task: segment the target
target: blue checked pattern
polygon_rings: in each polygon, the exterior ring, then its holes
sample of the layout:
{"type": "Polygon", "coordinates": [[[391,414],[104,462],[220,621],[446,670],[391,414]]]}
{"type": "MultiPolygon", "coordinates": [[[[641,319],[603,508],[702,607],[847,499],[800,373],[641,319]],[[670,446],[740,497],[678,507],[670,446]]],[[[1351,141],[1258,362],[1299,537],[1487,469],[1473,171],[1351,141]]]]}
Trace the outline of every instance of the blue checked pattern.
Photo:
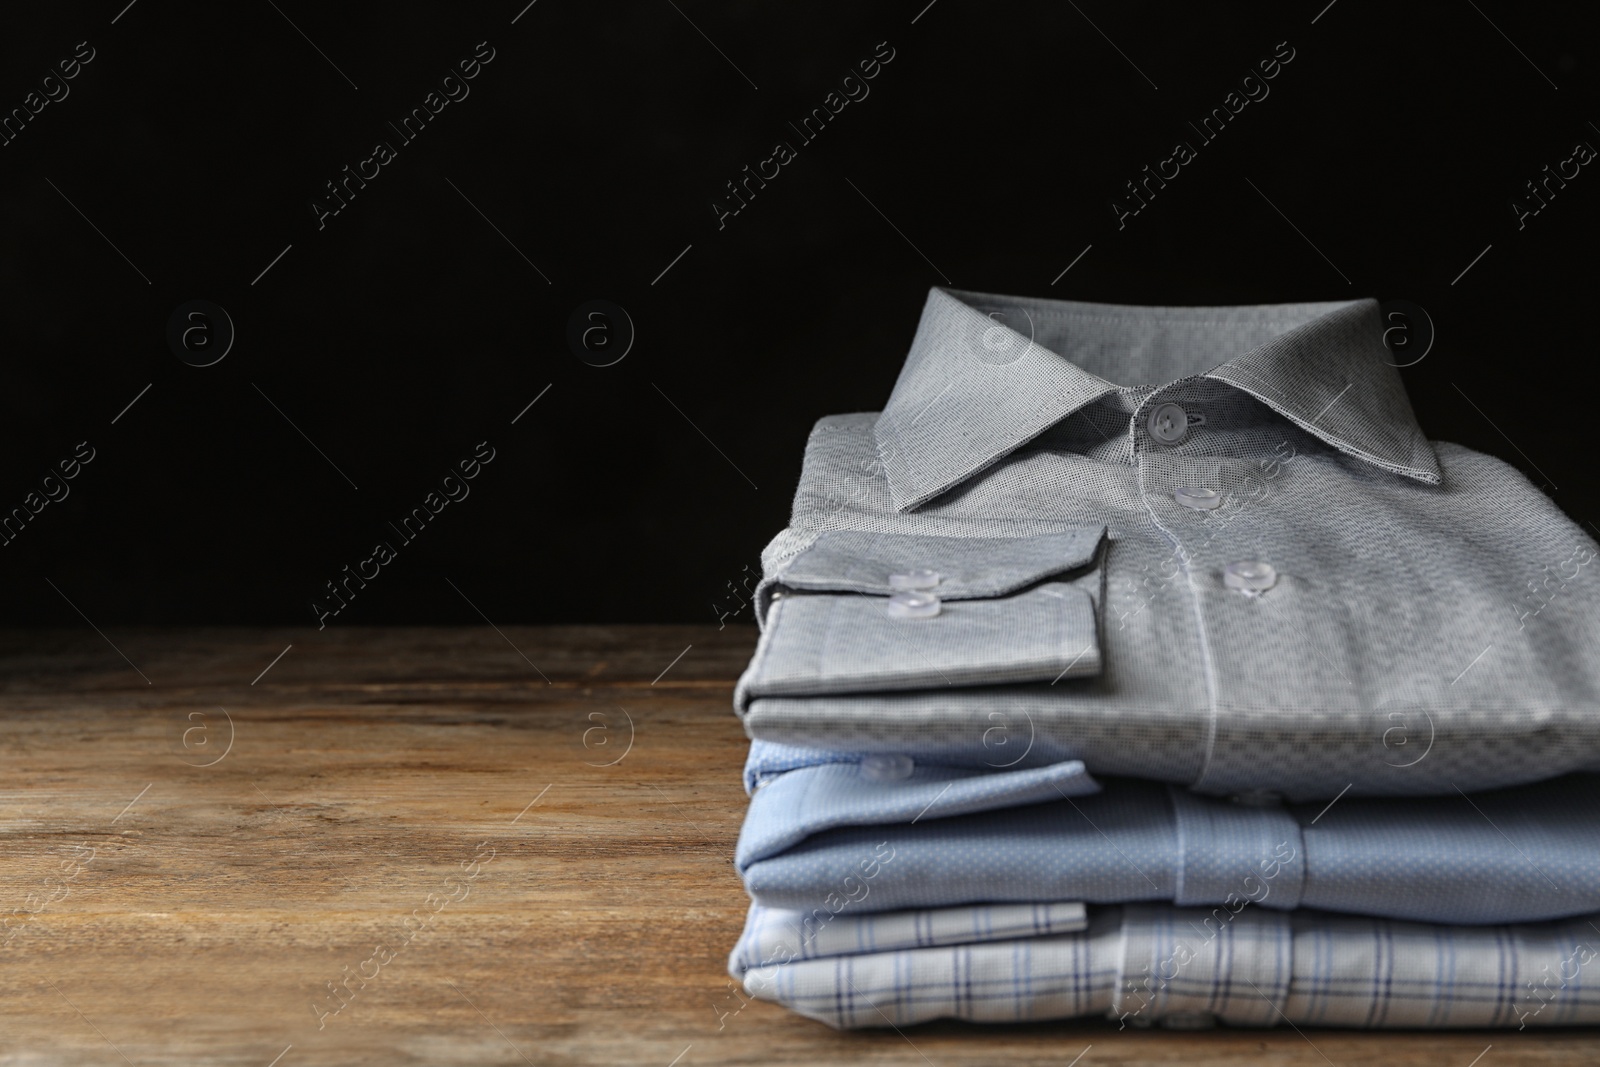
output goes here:
{"type": "Polygon", "coordinates": [[[797,913],[767,914],[755,907],[729,969],[747,992],[838,1028],[902,1026],[947,1017],[990,1023],[1028,1022],[1103,1015],[1123,1026],[1195,1026],[1218,1020],[1233,1025],[1380,1028],[1458,1028],[1593,1025],[1600,1022],[1600,984],[1592,974],[1600,947],[1600,914],[1554,923],[1485,927],[1418,924],[1324,913],[1130,906],[1091,909],[1087,930],[1004,939],[976,935],[960,944],[853,951],[753,966],[762,949],[782,950],[804,938],[797,913]]]}
{"type": "Polygon", "coordinates": [[[730,973],[738,976],[755,969],[768,970],[793,961],[825,957],[1006,940],[1082,931],[1087,927],[1086,907],[1079,902],[982,905],[952,908],[856,914],[842,908],[838,914],[824,909],[807,912],[786,911],[752,904],[743,933],[730,956],[730,973]]]}

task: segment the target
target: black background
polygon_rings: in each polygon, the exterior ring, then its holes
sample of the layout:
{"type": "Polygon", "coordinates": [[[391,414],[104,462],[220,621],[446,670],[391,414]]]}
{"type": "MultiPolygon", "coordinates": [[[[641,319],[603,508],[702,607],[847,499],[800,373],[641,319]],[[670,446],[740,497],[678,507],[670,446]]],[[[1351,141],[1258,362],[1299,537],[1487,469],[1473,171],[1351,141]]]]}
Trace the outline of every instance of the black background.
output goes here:
{"type": "Polygon", "coordinates": [[[0,155],[1,512],[20,505],[45,471],[87,439],[97,458],[0,553],[0,623],[33,624],[172,622],[307,623],[325,582],[359,559],[482,439],[497,459],[329,625],[432,621],[577,622],[715,621],[726,591],[786,521],[807,431],[819,415],[883,407],[930,285],[1136,304],[1227,304],[1374,297],[1420,303],[1438,328],[1433,351],[1403,373],[1425,432],[1509,459],[1580,520],[1600,520],[1592,469],[1594,243],[1600,168],[1588,166],[1519,231],[1509,200],[1581,139],[1599,146],[1594,23],[1579,5],[1338,2],[1191,5],[1130,3],[703,3],[306,4],[301,0],[220,5],[117,0],[11,7],[0,43],[0,109],[13,108],[84,39],[97,55],[0,155]],[[1282,40],[1296,58],[1145,210],[1119,230],[1108,200],[1179,138],[1282,40]],[[320,231],[309,204],[345,164],[353,165],[483,40],[495,59],[320,231]],[[626,359],[603,369],[579,361],[565,342],[569,314],[591,298],[625,306],[638,332],[626,359]],[[168,315],[192,298],[226,307],[238,336],[224,361],[195,369],[167,348],[168,315]],[[811,145],[789,130],[882,42],[895,56],[811,145]],[[721,230],[711,203],[781,138],[799,155],[721,230]]]}

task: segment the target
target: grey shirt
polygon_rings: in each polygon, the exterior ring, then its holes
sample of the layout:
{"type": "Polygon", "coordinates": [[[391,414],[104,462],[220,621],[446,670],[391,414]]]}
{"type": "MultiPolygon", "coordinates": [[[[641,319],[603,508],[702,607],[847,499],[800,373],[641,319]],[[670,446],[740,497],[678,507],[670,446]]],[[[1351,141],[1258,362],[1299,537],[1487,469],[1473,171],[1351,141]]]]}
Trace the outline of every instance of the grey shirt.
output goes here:
{"type": "Polygon", "coordinates": [[[790,525],[767,546],[756,601],[762,640],[734,698],[751,737],[798,746],[900,755],[949,764],[1008,767],[1082,758],[1091,773],[1161,779],[1220,794],[1270,790],[1296,800],[1360,794],[1453,794],[1600,768],[1600,593],[1595,542],[1510,465],[1422,435],[1384,342],[1375,300],[1234,307],[1141,307],[995,296],[933,288],[903,369],[884,411],[822,418],[809,438],[790,525]],[[891,618],[889,596],[917,568],[938,573],[936,616],[891,618]]]}

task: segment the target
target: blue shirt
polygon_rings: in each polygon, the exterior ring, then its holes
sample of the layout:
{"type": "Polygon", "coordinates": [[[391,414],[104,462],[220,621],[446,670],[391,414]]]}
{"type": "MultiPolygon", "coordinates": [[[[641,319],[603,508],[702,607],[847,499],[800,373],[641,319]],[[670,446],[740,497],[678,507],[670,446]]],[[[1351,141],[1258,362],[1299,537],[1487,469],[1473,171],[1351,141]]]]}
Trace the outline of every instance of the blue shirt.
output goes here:
{"type": "Polygon", "coordinates": [[[967,917],[927,913],[837,914],[825,925],[805,914],[753,907],[728,968],[749,993],[839,1028],[902,1026],[944,1017],[991,1023],[1027,1022],[1097,1015],[1125,1026],[1201,1027],[1220,1021],[1239,1026],[1324,1026],[1374,1028],[1522,1028],[1600,1024],[1600,984],[1592,979],[1600,944],[1600,914],[1553,923],[1482,927],[1420,924],[1302,910],[1287,913],[1243,906],[1236,910],[1130,905],[1091,909],[1086,920],[1064,908],[970,907],[967,917]]]}
{"type": "MultiPolygon", "coordinates": [[[[736,864],[753,899],[764,906],[805,911],[823,906],[829,895],[847,895],[878,842],[887,842],[897,858],[872,877],[854,911],[932,908],[981,902],[1168,902],[1182,906],[1251,903],[1274,911],[1305,907],[1400,919],[1450,923],[1527,922],[1600,911],[1600,776],[1576,775],[1528,786],[1434,798],[1340,798],[1334,802],[1244,804],[1143,780],[1090,778],[1079,761],[1026,769],[980,771],[920,764],[889,768],[893,778],[872,777],[871,766],[844,758],[778,773],[750,772],[758,780],[736,850],[736,864]]],[[[787,754],[756,743],[747,766],[758,768],[787,754]]]]}

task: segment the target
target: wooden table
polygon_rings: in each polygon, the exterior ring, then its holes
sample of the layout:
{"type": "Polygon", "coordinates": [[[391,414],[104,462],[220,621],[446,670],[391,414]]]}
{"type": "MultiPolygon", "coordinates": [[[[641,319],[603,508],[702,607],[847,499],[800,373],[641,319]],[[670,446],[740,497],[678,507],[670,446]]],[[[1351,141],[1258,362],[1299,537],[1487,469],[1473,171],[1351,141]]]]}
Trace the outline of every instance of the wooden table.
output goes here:
{"type": "Polygon", "coordinates": [[[0,949],[0,1064],[250,1065],[375,1064],[967,1064],[1110,1064],[1436,1065],[1440,1067],[1600,1062],[1596,1031],[1370,1034],[1324,1031],[1121,1032],[1101,1021],[1003,1028],[952,1024],[842,1034],[764,1003],[736,999],[724,967],[747,905],[730,859],[746,800],[739,781],[744,737],[730,709],[731,686],[755,642],[750,627],[361,629],[332,626],[325,630],[81,630],[0,633],[0,912],[12,916],[0,949]]]}

